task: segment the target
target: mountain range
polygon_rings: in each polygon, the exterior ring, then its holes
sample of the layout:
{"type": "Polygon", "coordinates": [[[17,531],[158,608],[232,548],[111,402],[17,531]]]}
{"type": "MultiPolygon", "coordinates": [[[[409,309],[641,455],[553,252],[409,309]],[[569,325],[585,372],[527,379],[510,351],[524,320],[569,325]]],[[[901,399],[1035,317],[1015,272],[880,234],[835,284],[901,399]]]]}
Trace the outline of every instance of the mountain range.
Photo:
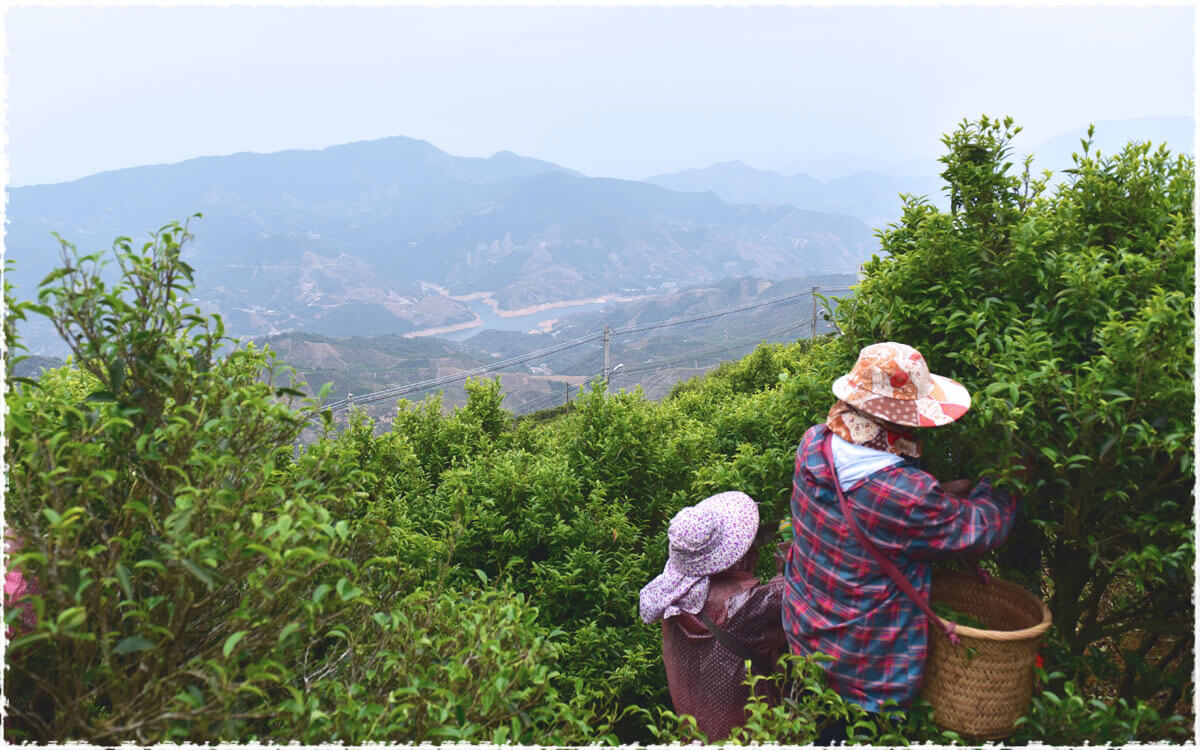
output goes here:
{"type": "MultiPolygon", "coordinates": [[[[7,255],[17,262],[12,277],[19,297],[33,297],[34,285],[60,261],[52,230],[89,252],[103,248],[119,235],[133,236],[200,211],[185,258],[196,270],[195,297],[207,311],[221,313],[232,334],[255,336],[297,329],[334,335],[406,333],[473,322],[467,297],[484,296],[500,311],[514,311],[573,300],[650,294],[737,275],[782,278],[808,273],[853,272],[877,246],[867,225],[852,217],[788,206],[732,205],[711,194],[683,193],[643,182],[587,177],[560,166],[503,152],[485,159],[452,156],[423,141],[397,137],[308,151],[204,157],[174,164],[116,170],[67,183],[9,188],[7,255]]],[[[33,353],[54,353],[54,338],[32,324],[21,331],[33,353]]]]}

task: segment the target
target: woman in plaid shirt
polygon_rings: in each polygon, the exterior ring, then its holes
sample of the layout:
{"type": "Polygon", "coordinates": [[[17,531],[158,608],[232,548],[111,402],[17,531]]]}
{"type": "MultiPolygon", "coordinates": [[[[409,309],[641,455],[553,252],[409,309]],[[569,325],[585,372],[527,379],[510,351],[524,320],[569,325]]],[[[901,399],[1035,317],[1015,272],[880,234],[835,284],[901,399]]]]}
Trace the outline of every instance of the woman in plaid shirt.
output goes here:
{"type": "Polygon", "coordinates": [[[931,374],[920,352],[902,344],[887,342],[864,347],[852,372],[836,381],[832,389],[838,399],[825,422],[808,429],[797,452],[791,500],[793,541],[787,553],[782,618],[791,651],[803,655],[821,652],[834,658],[825,664],[831,686],[843,697],[873,713],[880,713],[889,701],[906,707],[919,693],[927,651],[927,619],[916,603],[904,594],[857,539],[843,515],[834,485],[835,474],[824,457],[823,445],[829,441],[837,480],[863,533],[891,561],[927,601],[931,577],[929,560],[980,555],[1003,543],[1014,521],[1016,500],[983,481],[971,488],[967,479],[943,484],[908,460],[920,457],[920,444],[909,428],[943,426],[961,417],[970,406],[970,395],[957,381],[931,374]]]}

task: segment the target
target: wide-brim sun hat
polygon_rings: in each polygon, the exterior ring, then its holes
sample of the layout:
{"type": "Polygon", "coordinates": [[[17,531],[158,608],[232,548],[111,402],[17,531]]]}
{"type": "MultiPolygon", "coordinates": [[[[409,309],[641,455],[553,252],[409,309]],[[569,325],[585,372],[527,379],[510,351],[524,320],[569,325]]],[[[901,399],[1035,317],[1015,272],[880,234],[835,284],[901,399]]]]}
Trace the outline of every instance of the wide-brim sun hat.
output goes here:
{"type": "Polygon", "coordinates": [[[745,493],[732,491],[714,495],[693,506],[683,508],[672,518],[668,531],[669,557],[662,573],[641,590],[639,598],[639,613],[645,623],[684,612],[697,613],[707,599],[709,576],[731,567],[750,550],[758,530],[759,516],[757,503],[745,493]]]}
{"type": "Polygon", "coordinates": [[[863,348],[851,372],[837,379],[833,385],[834,395],[854,408],[895,424],[916,427],[930,427],[947,425],[962,417],[970,409],[971,397],[967,389],[955,380],[931,373],[923,356],[913,347],[894,342],[882,342],[863,348]]]}

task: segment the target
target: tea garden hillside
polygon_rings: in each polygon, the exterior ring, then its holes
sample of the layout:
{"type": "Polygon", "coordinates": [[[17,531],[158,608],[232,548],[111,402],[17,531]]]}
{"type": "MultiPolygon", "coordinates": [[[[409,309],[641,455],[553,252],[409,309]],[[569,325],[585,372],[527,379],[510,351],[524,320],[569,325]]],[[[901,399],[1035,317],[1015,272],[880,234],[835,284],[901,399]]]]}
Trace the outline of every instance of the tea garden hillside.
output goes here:
{"type": "MultiPolygon", "coordinates": [[[[909,197],[851,295],[830,311],[840,334],[766,346],[654,399],[594,382],[554,414],[514,420],[496,380],[471,380],[465,405],[447,412],[434,400],[398,403],[389,429],[380,432],[364,413],[297,450],[296,440],[329,394],[293,381],[270,347],[229,343],[220,322],[190,302],[189,224],[169,224],[144,246],[119,239],[112,253],[71,258],[22,303],[6,285],[8,373],[21,357],[15,332],[24,319],[44,318],[68,341],[72,364],[12,384],[7,398],[5,522],[23,544],[9,561],[37,586],[5,611],[12,634],[6,655],[7,741],[233,741],[324,743],[465,741],[526,744],[657,743],[697,739],[694,722],[671,712],[657,631],[637,618],[637,592],[666,562],[666,523],[678,510],[720,490],[742,490],[759,501],[767,523],[785,517],[796,441],[830,409],[832,380],[849,370],[862,346],[881,340],[905,341],[976,395],[973,407],[955,426],[926,436],[926,467],[937,476],[990,476],[1024,497],[1010,542],[981,562],[991,572],[1042,595],[1055,618],[1041,648],[1033,699],[1009,743],[1194,742],[1193,484],[1194,168],[1193,159],[1144,142],[1102,155],[1085,142],[1061,181],[1011,161],[1012,121],[980,118],[945,135],[942,178],[949,208],[909,197]],[[115,261],[120,280],[102,281],[96,262],[115,261]],[[1031,467],[1028,477],[1010,468],[1018,458],[1031,467]]],[[[921,703],[892,722],[863,718],[824,685],[816,662],[787,656],[783,667],[798,688],[780,706],[754,701],[734,741],[808,744],[832,715],[858,720],[858,740],[874,744],[964,741],[940,729],[921,703]]]]}

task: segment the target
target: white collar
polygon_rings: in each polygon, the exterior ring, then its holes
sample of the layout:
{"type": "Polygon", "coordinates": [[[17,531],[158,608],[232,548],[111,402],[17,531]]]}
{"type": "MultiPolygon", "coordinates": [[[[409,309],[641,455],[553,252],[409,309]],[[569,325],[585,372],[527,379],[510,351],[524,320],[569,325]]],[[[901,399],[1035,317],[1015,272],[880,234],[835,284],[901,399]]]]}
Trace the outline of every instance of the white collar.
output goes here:
{"type": "Polygon", "coordinates": [[[837,435],[832,434],[832,453],[839,484],[843,491],[847,491],[861,480],[876,472],[889,467],[904,460],[902,456],[848,442],[837,435]]]}

